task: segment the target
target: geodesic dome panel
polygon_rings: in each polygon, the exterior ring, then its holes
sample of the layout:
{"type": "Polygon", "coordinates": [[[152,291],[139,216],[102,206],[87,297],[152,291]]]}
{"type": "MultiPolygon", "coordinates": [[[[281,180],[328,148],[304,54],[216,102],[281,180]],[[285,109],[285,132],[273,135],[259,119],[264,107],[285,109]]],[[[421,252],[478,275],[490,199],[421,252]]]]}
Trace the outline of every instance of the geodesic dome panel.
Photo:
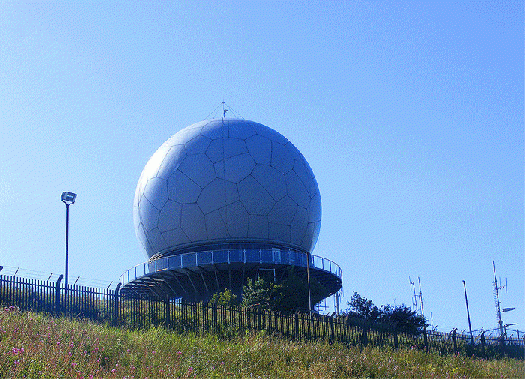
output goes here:
{"type": "Polygon", "coordinates": [[[279,133],[261,124],[244,120],[220,119],[199,122],[180,131],[167,140],[148,161],[140,177],[135,194],[133,213],[136,233],[149,258],[156,254],[181,253],[206,245],[230,243],[254,243],[263,246],[275,246],[305,251],[312,251],[319,234],[321,218],[321,203],[319,190],[313,172],[304,157],[295,146],[279,133]]]}

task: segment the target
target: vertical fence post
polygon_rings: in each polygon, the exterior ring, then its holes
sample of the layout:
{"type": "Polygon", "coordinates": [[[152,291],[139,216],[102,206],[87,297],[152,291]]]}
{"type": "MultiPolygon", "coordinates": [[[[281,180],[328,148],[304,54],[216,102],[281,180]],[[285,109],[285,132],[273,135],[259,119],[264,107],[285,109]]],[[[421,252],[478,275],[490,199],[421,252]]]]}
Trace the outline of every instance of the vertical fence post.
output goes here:
{"type": "Polygon", "coordinates": [[[165,314],[165,327],[167,328],[171,328],[171,311],[170,306],[171,306],[169,297],[166,297],[165,302],[164,300],[165,314]]]}
{"type": "Polygon", "coordinates": [[[119,292],[121,287],[121,283],[118,283],[118,284],[115,290],[114,291],[114,312],[113,310],[114,316],[114,324],[117,325],[119,324],[119,314],[120,298],[120,294],[119,292]]]}
{"type": "Polygon", "coordinates": [[[396,326],[393,331],[394,337],[393,335],[394,339],[394,349],[398,349],[399,345],[398,347],[398,331],[396,326]]]}
{"type": "Polygon", "coordinates": [[[333,343],[335,339],[335,333],[334,328],[333,317],[329,316],[330,335],[330,343],[333,343]]]}
{"type": "Polygon", "coordinates": [[[367,334],[368,330],[368,325],[365,325],[362,330],[361,343],[364,346],[362,347],[366,347],[368,343],[368,338],[367,334]]]}
{"type": "Polygon", "coordinates": [[[485,355],[486,342],[485,335],[485,331],[482,331],[480,339],[481,341],[482,353],[484,357],[485,355]]]}
{"type": "Polygon", "coordinates": [[[294,339],[299,339],[299,324],[298,313],[295,313],[294,316],[294,330],[295,328],[293,335],[294,335],[294,339]]]}
{"type": "Polygon", "coordinates": [[[457,329],[455,327],[452,332],[452,337],[453,343],[454,353],[457,354],[457,337],[456,333],[457,329]]]}
{"type": "Polygon", "coordinates": [[[429,347],[427,335],[427,332],[426,325],[423,330],[423,334],[425,350],[428,354],[429,351],[429,347]]]}
{"type": "Polygon", "coordinates": [[[63,275],[61,274],[58,279],[55,286],[55,312],[58,314],[60,311],[60,283],[63,278],[63,275]]]}

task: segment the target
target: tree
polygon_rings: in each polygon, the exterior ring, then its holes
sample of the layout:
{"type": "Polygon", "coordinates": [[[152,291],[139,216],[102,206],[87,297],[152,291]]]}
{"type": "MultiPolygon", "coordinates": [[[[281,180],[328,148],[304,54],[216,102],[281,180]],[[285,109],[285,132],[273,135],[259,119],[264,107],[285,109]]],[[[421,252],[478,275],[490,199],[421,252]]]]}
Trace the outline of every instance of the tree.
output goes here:
{"type": "MultiPolygon", "coordinates": [[[[287,314],[292,314],[298,312],[308,312],[308,283],[306,277],[299,275],[292,270],[289,270],[284,278],[277,284],[265,281],[262,277],[254,281],[248,278],[247,285],[243,286],[243,298],[242,305],[247,307],[254,306],[287,314]]],[[[326,291],[322,285],[315,278],[311,278],[310,283],[310,288],[312,304],[316,304],[322,300],[326,291]]]]}
{"type": "Polygon", "coordinates": [[[378,307],[374,305],[372,301],[365,298],[360,295],[355,291],[350,302],[348,302],[349,307],[348,315],[368,321],[374,322],[379,320],[381,313],[378,307]]]}
{"type": "Polygon", "coordinates": [[[243,296],[242,305],[246,307],[258,307],[264,309],[273,309],[275,305],[274,303],[275,293],[276,289],[274,283],[268,283],[262,278],[258,278],[256,282],[249,278],[246,285],[243,288],[243,296]]]}
{"type": "Polygon", "coordinates": [[[239,303],[237,295],[233,294],[230,289],[224,289],[224,291],[215,293],[211,298],[210,303],[222,306],[231,306],[236,305],[239,303]]]}
{"type": "Polygon", "coordinates": [[[381,314],[380,318],[381,322],[390,326],[399,332],[401,332],[413,335],[417,335],[421,334],[426,326],[427,326],[425,317],[423,315],[419,315],[404,304],[399,306],[394,307],[390,305],[383,306],[381,310],[381,314]]]}
{"type": "MultiPolygon", "coordinates": [[[[279,285],[275,287],[275,299],[274,310],[276,310],[286,314],[292,314],[298,312],[308,312],[309,299],[308,282],[306,276],[297,274],[294,270],[289,270],[286,278],[281,281],[279,285]]],[[[326,290],[317,279],[310,277],[310,288],[311,304],[313,305],[319,303],[324,297],[326,290]]]]}
{"type": "Polygon", "coordinates": [[[424,328],[427,326],[425,316],[419,315],[404,304],[399,306],[386,305],[379,308],[373,304],[373,302],[361,296],[355,291],[349,303],[348,301],[349,308],[347,315],[367,322],[376,327],[381,328],[386,327],[390,329],[395,329],[396,331],[413,335],[418,335],[423,332],[424,328]]]}

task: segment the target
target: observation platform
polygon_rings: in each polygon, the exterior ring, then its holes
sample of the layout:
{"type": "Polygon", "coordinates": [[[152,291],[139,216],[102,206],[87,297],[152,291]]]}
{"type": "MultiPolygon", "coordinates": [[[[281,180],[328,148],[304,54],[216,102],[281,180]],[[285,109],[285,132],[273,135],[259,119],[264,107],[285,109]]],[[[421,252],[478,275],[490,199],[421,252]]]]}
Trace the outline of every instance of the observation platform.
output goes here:
{"type": "MultiPolygon", "coordinates": [[[[307,275],[307,253],[287,249],[267,248],[265,249],[231,249],[199,251],[161,257],[155,260],[140,264],[124,272],[120,278],[122,294],[150,296],[173,299],[182,298],[192,301],[206,301],[214,293],[228,288],[235,293],[240,293],[248,278],[256,278],[260,276],[277,281],[285,277],[290,269],[301,275],[307,275]]],[[[342,288],[342,270],[337,264],[330,260],[319,256],[310,255],[310,277],[317,279],[326,290],[325,298],[334,294],[342,288]]]]}

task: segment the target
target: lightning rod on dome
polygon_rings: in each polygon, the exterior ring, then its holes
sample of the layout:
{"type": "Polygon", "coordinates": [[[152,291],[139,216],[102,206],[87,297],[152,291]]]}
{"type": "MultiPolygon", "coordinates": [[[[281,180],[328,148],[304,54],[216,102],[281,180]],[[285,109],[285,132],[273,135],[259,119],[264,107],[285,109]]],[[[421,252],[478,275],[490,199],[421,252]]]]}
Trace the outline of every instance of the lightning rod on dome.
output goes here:
{"type": "Polygon", "coordinates": [[[226,112],[228,112],[228,109],[225,108],[225,102],[223,99],[222,103],[223,109],[223,118],[227,117],[226,116],[226,112]]]}

